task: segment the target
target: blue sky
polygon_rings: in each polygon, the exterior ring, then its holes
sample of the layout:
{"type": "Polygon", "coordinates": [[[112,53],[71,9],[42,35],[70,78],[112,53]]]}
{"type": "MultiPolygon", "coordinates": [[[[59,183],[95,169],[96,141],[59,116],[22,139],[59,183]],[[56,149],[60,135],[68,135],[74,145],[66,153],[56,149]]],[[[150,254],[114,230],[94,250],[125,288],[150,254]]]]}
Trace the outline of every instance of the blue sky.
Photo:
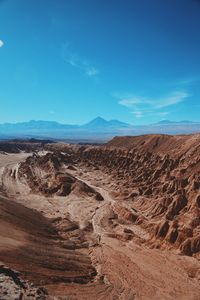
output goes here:
{"type": "Polygon", "coordinates": [[[145,124],[157,122],[163,119],[200,121],[200,5],[200,1],[195,0],[76,0],[0,0],[0,123],[26,121],[31,119],[54,120],[64,123],[71,123],[82,124],[97,116],[103,117],[107,119],[117,119],[134,124],[145,124]]]}

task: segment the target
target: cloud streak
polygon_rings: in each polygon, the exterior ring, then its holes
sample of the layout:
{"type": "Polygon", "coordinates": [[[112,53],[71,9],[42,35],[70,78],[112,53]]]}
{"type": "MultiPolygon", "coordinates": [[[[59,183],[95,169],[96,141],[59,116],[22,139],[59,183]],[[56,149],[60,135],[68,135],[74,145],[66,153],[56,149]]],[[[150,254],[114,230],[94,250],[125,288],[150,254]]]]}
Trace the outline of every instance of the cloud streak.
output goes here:
{"type": "Polygon", "coordinates": [[[1,49],[4,45],[4,43],[1,39],[0,41],[0,47],[1,49]]]}
{"type": "Polygon", "coordinates": [[[120,104],[131,108],[136,106],[137,105],[148,105],[152,107],[153,108],[157,108],[155,109],[166,107],[177,104],[181,102],[190,95],[187,93],[183,91],[179,91],[173,93],[169,96],[158,99],[151,99],[143,97],[138,96],[134,96],[130,98],[125,98],[120,100],[119,103],[120,104]]]}
{"type": "Polygon", "coordinates": [[[167,96],[160,98],[151,98],[129,95],[129,97],[121,98],[118,103],[130,109],[132,113],[136,118],[140,118],[145,116],[146,115],[152,115],[165,116],[170,113],[169,112],[163,111],[160,110],[171,107],[181,103],[187,98],[190,96],[187,92],[183,91],[177,91],[172,93],[167,96]]]}
{"type": "Polygon", "coordinates": [[[62,56],[65,62],[66,62],[73,67],[74,67],[80,70],[86,75],[90,77],[93,77],[99,74],[99,70],[92,64],[88,60],[84,59],[78,55],[78,54],[71,51],[68,44],[66,45],[64,45],[62,51],[62,56]]]}

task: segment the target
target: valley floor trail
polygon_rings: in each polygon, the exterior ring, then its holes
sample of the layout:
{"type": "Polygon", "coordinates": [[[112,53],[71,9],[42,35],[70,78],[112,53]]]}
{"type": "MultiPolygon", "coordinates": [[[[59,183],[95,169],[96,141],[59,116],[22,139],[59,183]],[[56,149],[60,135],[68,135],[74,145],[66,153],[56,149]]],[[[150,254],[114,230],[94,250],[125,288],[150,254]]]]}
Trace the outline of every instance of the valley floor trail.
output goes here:
{"type": "MultiPolygon", "coordinates": [[[[163,250],[150,247],[145,242],[150,238],[148,231],[139,223],[132,221],[136,210],[138,219],[143,218],[148,218],[143,211],[134,206],[132,202],[118,200],[112,196],[112,191],[109,184],[109,175],[103,172],[75,164],[74,169],[70,171],[68,162],[60,166],[52,160],[57,158],[57,154],[51,158],[53,154],[45,152],[32,157],[32,153],[6,154],[0,154],[1,197],[0,202],[0,261],[10,268],[19,271],[23,279],[33,282],[35,286],[47,288],[48,294],[43,299],[82,300],[86,299],[111,300],[115,299],[124,300],[174,300],[198,300],[200,293],[200,263],[196,258],[182,255],[177,255],[176,251],[163,250]],[[43,193],[42,189],[38,190],[37,179],[39,183],[44,183],[45,189],[51,189],[53,195],[43,193]],[[59,194],[55,183],[64,181],[68,180],[59,194]],[[31,175],[29,167],[34,175],[28,186],[28,180],[31,175]],[[66,189],[67,195],[61,195],[66,189]],[[54,165],[58,168],[54,172],[54,165]],[[30,156],[30,161],[25,160],[30,156]],[[48,185],[44,180],[49,180],[48,185]],[[52,173],[52,177],[48,176],[52,173]]],[[[25,299],[37,299],[35,298],[21,298],[25,299]]]]}

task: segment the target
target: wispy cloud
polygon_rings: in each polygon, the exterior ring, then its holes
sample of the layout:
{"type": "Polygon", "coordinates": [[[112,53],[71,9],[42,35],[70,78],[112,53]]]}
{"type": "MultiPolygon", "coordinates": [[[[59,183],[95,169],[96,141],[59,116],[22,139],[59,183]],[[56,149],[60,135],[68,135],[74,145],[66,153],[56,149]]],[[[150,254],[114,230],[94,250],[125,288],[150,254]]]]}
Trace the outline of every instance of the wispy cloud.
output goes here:
{"type": "Polygon", "coordinates": [[[187,92],[183,91],[173,92],[170,96],[167,97],[154,102],[153,104],[155,107],[156,108],[163,108],[178,104],[179,103],[183,102],[185,99],[189,97],[189,94],[187,92]]]}
{"type": "Polygon", "coordinates": [[[164,117],[170,114],[168,113],[170,112],[166,112],[164,111],[158,112],[151,110],[142,109],[140,110],[133,110],[131,113],[137,118],[141,118],[147,115],[147,114],[150,115],[162,117],[164,117]]]}
{"type": "Polygon", "coordinates": [[[65,44],[62,49],[62,56],[65,62],[66,62],[72,66],[84,72],[84,74],[90,77],[93,77],[99,74],[99,70],[89,61],[85,59],[84,59],[78,54],[72,51],[71,50],[68,44],[65,44]]]}
{"type": "Polygon", "coordinates": [[[131,108],[137,106],[135,105],[145,104],[149,103],[149,100],[142,97],[136,96],[129,98],[124,98],[119,101],[119,105],[120,104],[127,107],[131,108]]]}
{"type": "Polygon", "coordinates": [[[197,84],[199,85],[200,80],[200,76],[194,76],[190,77],[185,77],[177,79],[174,80],[166,84],[169,86],[174,87],[172,86],[176,87],[183,88],[188,88],[192,86],[197,84]]]}
{"type": "Polygon", "coordinates": [[[99,70],[97,68],[93,67],[88,67],[86,71],[86,74],[89,76],[94,76],[98,74],[99,72],[99,70]]]}
{"type": "Polygon", "coordinates": [[[54,110],[50,110],[49,113],[49,114],[54,115],[55,113],[55,111],[54,110]]]}
{"type": "Polygon", "coordinates": [[[4,43],[1,39],[0,42],[0,48],[4,46],[4,43]]]}
{"type": "MultiPolygon", "coordinates": [[[[152,98],[150,98],[138,96],[127,94],[124,95],[127,97],[120,97],[118,103],[128,108],[130,108],[131,112],[136,118],[140,118],[145,116],[146,115],[152,115],[165,116],[170,113],[169,112],[163,111],[161,110],[169,107],[174,106],[182,102],[187,98],[190,96],[186,91],[176,91],[164,97],[152,98]]],[[[119,98],[119,93],[118,95],[117,99],[118,98],[119,98]]],[[[116,93],[115,96],[117,95],[116,93]]]]}
{"type": "Polygon", "coordinates": [[[169,115],[169,112],[159,112],[158,115],[162,117],[166,117],[165,116],[169,115]]]}
{"type": "Polygon", "coordinates": [[[138,96],[134,96],[129,98],[124,98],[119,101],[119,104],[126,106],[131,108],[136,106],[137,105],[148,105],[156,109],[165,107],[169,106],[174,105],[183,101],[185,101],[183,100],[189,96],[189,95],[187,92],[183,91],[177,91],[179,92],[175,92],[170,95],[166,97],[155,99],[147,98],[138,96]]]}
{"type": "Polygon", "coordinates": [[[137,118],[142,118],[144,115],[143,111],[136,111],[138,110],[132,112],[132,114],[137,118]]]}

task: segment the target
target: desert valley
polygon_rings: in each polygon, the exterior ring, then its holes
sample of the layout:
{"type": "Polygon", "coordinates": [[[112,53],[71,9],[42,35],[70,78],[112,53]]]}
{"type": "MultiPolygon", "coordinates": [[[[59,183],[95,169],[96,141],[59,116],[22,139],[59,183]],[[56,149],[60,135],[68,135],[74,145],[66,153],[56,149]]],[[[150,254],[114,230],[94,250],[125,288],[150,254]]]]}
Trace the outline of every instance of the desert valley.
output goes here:
{"type": "Polygon", "coordinates": [[[0,0],[0,300],[200,300],[200,71],[200,0],[39,0],[0,0]]]}
{"type": "Polygon", "coordinates": [[[116,137],[106,143],[99,146],[58,143],[48,141],[26,140],[5,141],[0,143],[0,299],[58,299],[62,300],[89,299],[122,299],[126,300],[139,299],[162,299],[199,300],[200,294],[200,134],[171,136],[167,135],[148,135],[132,137],[116,137]]]}

